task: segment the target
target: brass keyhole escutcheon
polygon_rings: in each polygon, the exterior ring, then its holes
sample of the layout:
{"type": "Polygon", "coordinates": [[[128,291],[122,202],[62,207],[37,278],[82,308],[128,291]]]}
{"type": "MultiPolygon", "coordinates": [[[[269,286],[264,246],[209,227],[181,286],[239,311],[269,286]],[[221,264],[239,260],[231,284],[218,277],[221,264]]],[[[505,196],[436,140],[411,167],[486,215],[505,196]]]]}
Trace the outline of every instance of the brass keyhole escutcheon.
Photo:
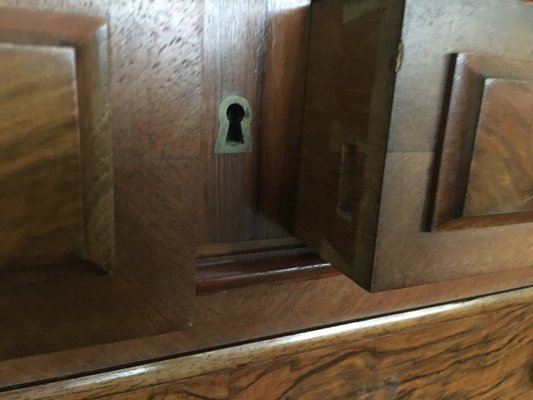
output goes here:
{"type": "Polygon", "coordinates": [[[251,108],[248,101],[243,97],[236,95],[230,95],[223,99],[219,106],[219,128],[214,150],[216,154],[225,154],[246,153],[252,151],[251,136],[251,121],[252,115],[251,108]]]}

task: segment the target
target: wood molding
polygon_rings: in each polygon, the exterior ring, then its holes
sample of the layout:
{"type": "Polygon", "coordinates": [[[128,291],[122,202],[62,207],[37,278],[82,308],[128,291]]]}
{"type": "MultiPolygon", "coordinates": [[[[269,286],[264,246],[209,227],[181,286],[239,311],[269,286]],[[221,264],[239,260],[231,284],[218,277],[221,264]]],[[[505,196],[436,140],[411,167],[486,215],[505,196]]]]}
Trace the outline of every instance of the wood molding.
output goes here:
{"type": "Polygon", "coordinates": [[[111,39],[107,20],[89,15],[11,8],[0,8],[0,55],[2,66],[2,112],[8,110],[2,121],[0,150],[2,171],[0,179],[4,189],[0,198],[0,204],[12,210],[11,219],[0,218],[0,236],[3,248],[0,257],[0,313],[2,317],[0,336],[0,361],[170,332],[189,327],[193,292],[194,244],[193,191],[194,159],[187,157],[171,160],[139,156],[112,160],[112,144],[109,43],[111,39]],[[187,226],[187,235],[179,230],[187,226]],[[13,247],[5,237],[13,238],[13,247]]]}
{"type": "Polygon", "coordinates": [[[11,218],[0,222],[0,238],[4,246],[0,257],[0,266],[51,264],[89,260],[106,271],[112,270],[115,262],[111,133],[109,126],[109,109],[108,28],[105,20],[89,16],[33,12],[28,10],[2,9],[0,16],[0,40],[4,82],[8,94],[2,97],[3,107],[3,138],[8,134],[12,137],[11,143],[1,143],[2,163],[5,172],[7,162],[13,165],[0,178],[4,189],[1,201],[7,202],[13,213],[11,218]],[[9,250],[11,241],[26,247],[9,250]],[[19,262],[20,254],[3,254],[7,250],[26,254],[19,262]],[[68,103],[64,97],[70,89],[72,97],[68,103]],[[28,109],[21,107],[23,101],[33,106],[28,109]],[[24,169],[17,165],[26,161],[24,169]],[[70,58],[58,58],[63,53],[70,58]]]}
{"type": "Polygon", "coordinates": [[[326,278],[341,274],[336,269],[305,247],[291,249],[250,253],[246,254],[214,257],[200,259],[196,276],[196,295],[202,295],[245,286],[270,283],[285,283],[326,278]]]}
{"type": "Polygon", "coordinates": [[[441,230],[464,229],[529,222],[533,221],[533,207],[530,196],[533,183],[531,159],[533,159],[533,141],[530,130],[533,125],[531,109],[533,102],[533,62],[513,60],[485,55],[457,54],[452,90],[440,163],[432,222],[433,229],[441,230]]]}
{"type": "Polygon", "coordinates": [[[332,347],[348,345],[356,342],[413,330],[418,330],[451,321],[461,320],[482,314],[488,315],[508,309],[521,308],[530,313],[533,302],[533,287],[522,289],[410,311],[368,319],[256,342],[131,367],[119,370],[1,392],[0,398],[7,400],[31,399],[36,400],[83,400],[119,394],[216,372],[248,366],[262,362],[279,360],[288,357],[332,347]]]}
{"type": "Polygon", "coordinates": [[[296,237],[368,291],[385,291],[497,272],[505,279],[512,269],[531,268],[533,229],[531,222],[532,165],[531,106],[532,9],[521,2],[502,3],[497,0],[471,0],[472,4],[459,0],[429,3],[425,0],[365,2],[333,0],[314,2],[312,6],[301,157],[296,218],[296,237]],[[440,136],[449,104],[450,60],[457,53],[469,54],[468,69],[459,59],[450,109],[440,171],[436,229],[429,229],[440,136]],[[457,228],[462,223],[471,229],[440,229],[454,224],[457,228]],[[490,25],[490,36],[478,34],[490,25]]]}

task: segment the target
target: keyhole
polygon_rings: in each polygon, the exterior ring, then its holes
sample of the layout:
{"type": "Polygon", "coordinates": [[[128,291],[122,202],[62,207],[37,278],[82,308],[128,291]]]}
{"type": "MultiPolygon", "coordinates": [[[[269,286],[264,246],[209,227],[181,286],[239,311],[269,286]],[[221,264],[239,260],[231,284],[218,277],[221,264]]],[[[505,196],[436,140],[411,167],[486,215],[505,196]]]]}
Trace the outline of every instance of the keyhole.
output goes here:
{"type": "Polygon", "coordinates": [[[226,137],[226,143],[231,144],[240,144],[244,143],[244,140],[242,131],[241,122],[245,115],[245,111],[243,107],[239,104],[233,102],[227,109],[226,115],[229,121],[229,125],[226,137]]]}

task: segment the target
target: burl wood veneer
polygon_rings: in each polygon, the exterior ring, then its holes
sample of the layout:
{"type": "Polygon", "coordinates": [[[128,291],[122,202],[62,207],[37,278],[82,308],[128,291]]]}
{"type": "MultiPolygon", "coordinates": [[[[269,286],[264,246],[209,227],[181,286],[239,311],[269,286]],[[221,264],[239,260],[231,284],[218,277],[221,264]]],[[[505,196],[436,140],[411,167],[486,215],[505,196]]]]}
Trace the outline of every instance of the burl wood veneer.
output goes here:
{"type": "Polygon", "coordinates": [[[295,232],[305,243],[362,286],[372,291],[386,290],[496,272],[506,279],[506,271],[523,268],[533,272],[532,178],[533,130],[533,63],[533,8],[526,3],[489,0],[430,2],[422,0],[363,2],[337,0],[312,4],[306,94],[295,232]]]}
{"type": "Polygon", "coordinates": [[[116,370],[1,392],[0,398],[7,400],[73,400],[106,399],[112,400],[185,399],[265,400],[270,399],[446,399],[529,399],[533,386],[531,378],[532,368],[533,322],[532,287],[465,301],[451,303],[304,332],[116,370]]]}

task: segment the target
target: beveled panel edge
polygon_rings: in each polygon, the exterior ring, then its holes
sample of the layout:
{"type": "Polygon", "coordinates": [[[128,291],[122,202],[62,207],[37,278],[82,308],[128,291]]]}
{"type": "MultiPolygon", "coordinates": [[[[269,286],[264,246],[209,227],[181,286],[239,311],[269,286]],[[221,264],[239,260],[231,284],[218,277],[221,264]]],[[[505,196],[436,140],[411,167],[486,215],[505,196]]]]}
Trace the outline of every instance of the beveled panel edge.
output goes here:
{"type": "Polygon", "coordinates": [[[96,31],[102,26],[106,24],[105,20],[101,18],[91,16],[67,13],[40,11],[21,8],[8,8],[0,7],[0,41],[9,43],[20,44],[45,45],[54,46],[69,46],[76,47],[93,37],[96,31]]]}
{"type": "Polygon", "coordinates": [[[497,214],[474,216],[461,216],[466,195],[471,161],[474,149],[477,125],[481,109],[486,79],[524,80],[533,82],[533,67],[528,70],[527,65],[533,65],[531,60],[504,59],[486,54],[456,53],[451,66],[453,70],[453,80],[450,90],[450,102],[444,112],[446,121],[438,162],[431,215],[430,214],[429,231],[447,231],[461,229],[471,229],[511,224],[533,222],[533,213],[527,211],[504,214],[497,214]]]}
{"type": "Polygon", "coordinates": [[[279,359],[326,348],[340,346],[363,340],[392,334],[411,329],[418,329],[433,325],[509,308],[533,307],[533,286],[471,299],[453,302],[405,312],[377,317],[250,343],[140,365],[122,369],[15,389],[4,388],[4,393],[0,392],[0,398],[7,400],[33,399],[38,400],[66,399],[79,400],[119,394],[211,373],[279,359]]]}
{"type": "MultiPolygon", "coordinates": [[[[91,265],[86,265],[83,260],[73,263],[74,268],[64,275],[66,265],[54,265],[39,271],[29,268],[14,276],[3,285],[0,297],[0,310],[7,328],[0,331],[0,361],[4,361],[48,353],[172,332],[191,327],[189,298],[195,289],[190,271],[183,272],[173,264],[165,266],[165,270],[147,269],[138,272],[125,263],[114,269],[115,248],[114,209],[114,175],[112,161],[112,141],[110,129],[108,24],[104,19],[91,16],[57,12],[0,7],[0,42],[21,45],[62,47],[74,48],[75,54],[79,104],[86,104],[80,114],[82,173],[85,222],[95,240],[86,242],[85,257],[91,265]],[[175,279],[179,273],[190,279],[175,279]],[[82,135],[89,130],[90,135],[82,135]]],[[[191,180],[195,162],[191,157],[176,161],[183,164],[184,179],[191,180]]],[[[192,246],[184,265],[192,267],[192,246]]],[[[190,208],[192,203],[188,198],[184,200],[184,209],[190,208]]],[[[188,223],[182,225],[192,226],[191,218],[185,214],[188,223]]],[[[5,378],[0,373],[0,381],[5,378]]]]}
{"type": "Polygon", "coordinates": [[[111,270],[115,264],[114,244],[113,178],[111,134],[109,124],[109,101],[108,96],[109,70],[108,27],[105,19],[84,15],[0,7],[0,42],[19,45],[70,47],[74,48],[76,61],[76,82],[77,88],[80,137],[81,177],[83,205],[84,234],[83,253],[84,259],[93,262],[105,271],[111,270]]]}

